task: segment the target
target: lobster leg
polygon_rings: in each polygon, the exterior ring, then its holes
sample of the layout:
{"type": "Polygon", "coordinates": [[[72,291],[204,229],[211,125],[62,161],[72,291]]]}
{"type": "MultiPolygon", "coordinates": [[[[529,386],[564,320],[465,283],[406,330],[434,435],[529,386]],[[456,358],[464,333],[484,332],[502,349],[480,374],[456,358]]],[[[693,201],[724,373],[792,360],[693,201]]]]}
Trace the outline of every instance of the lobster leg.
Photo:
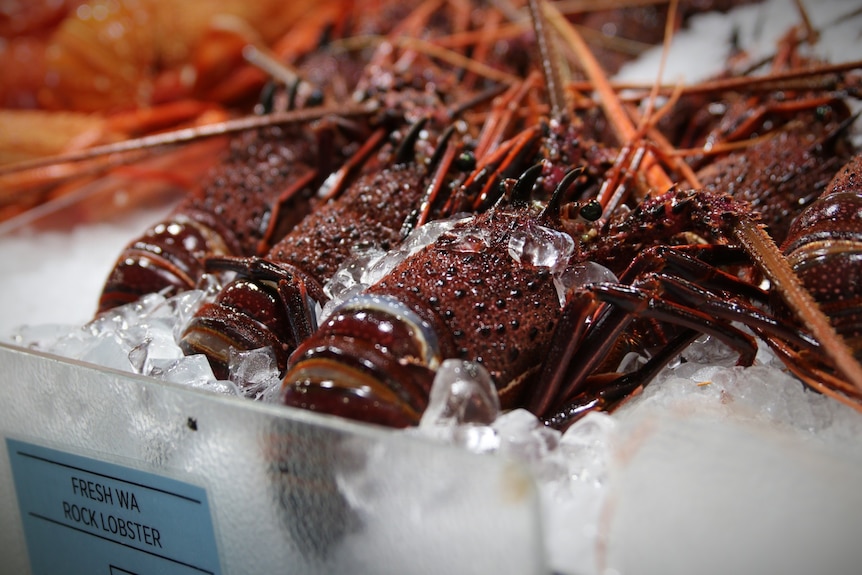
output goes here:
{"type": "Polygon", "coordinates": [[[716,337],[740,353],[737,365],[752,365],[758,347],[754,339],[723,321],[719,321],[702,311],[661,297],[663,285],[669,279],[658,275],[652,275],[631,286],[612,284],[596,284],[588,288],[597,298],[610,304],[609,310],[599,317],[585,336],[580,351],[592,359],[574,366],[574,371],[567,374],[569,382],[560,395],[565,398],[571,395],[607,354],[616,339],[635,317],[649,318],[697,330],[716,337]]]}
{"type": "MultiPolygon", "coordinates": [[[[570,295],[556,329],[556,335],[541,375],[542,391],[531,400],[530,409],[543,414],[556,402],[577,392],[591,373],[604,362],[616,341],[636,316],[658,320],[712,334],[740,352],[740,364],[751,364],[757,347],[751,338],[729,325],[735,320],[770,325],[776,324],[737,298],[730,304],[716,297],[714,292],[731,293],[757,301],[766,299],[762,291],[692,256],[688,252],[702,253],[732,263],[737,253],[719,246],[662,246],[645,250],[623,273],[619,284],[593,284],[570,295]],[[576,353],[588,360],[576,363],[572,360],[576,353]],[[692,282],[696,282],[715,292],[698,289],[692,282]],[[706,312],[705,308],[716,314],[713,318],[706,312]]],[[[798,340],[804,336],[787,327],[783,335],[798,340]]]]}
{"type": "Polygon", "coordinates": [[[759,334],[792,373],[801,379],[806,385],[820,393],[828,396],[857,410],[862,412],[862,395],[856,387],[831,373],[818,367],[811,357],[807,357],[775,337],[763,334],[759,334]]]}
{"type": "Polygon", "coordinates": [[[288,279],[279,280],[277,288],[281,301],[287,313],[291,328],[290,334],[295,346],[306,339],[316,330],[317,326],[315,315],[309,303],[309,297],[305,282],[299,276],[293,276],[288,279]]]}
{"type": "Polygon", "coordinates": [[[311,209],[310,186],[317,176],[318,170],[310,170],[298,177],[279,197],[275,203],[269,216],[269,221],[266,229],[257,247],[257,254],[265,253],[270,250],[272,244],[291,229],[311,209]]]}
{"type": "Polygon", "coordinates": [[[591,411],[612,411],[626,401],[656,377],[661,370],[700,335],[697,330],[685,329],[636,371],[614,377],[609,381],[605,378],[589,377],[586,383],[585,389],[572,398],[564,405],[545,418],[545,425],[563,431],[591,411]]]}

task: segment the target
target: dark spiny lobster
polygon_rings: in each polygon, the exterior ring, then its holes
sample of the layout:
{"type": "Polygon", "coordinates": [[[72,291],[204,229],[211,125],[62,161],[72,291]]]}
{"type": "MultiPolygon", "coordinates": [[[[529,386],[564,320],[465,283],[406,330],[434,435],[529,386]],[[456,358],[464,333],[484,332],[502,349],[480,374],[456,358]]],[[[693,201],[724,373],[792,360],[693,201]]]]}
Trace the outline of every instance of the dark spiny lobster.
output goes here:
{"type": "MultiPolygon", "coordinates": [[[[734,319],[755,325],[760,333],[811,343],[810,337],[765,322],[747,302],[764,298],[763,292],[706,263],[739,263],[747,259],[737,250],[666,248],[677,236],[693,233],[711,242],[731,243],[742,219],[752,228],[758,219],[748,206],[720,193],[698,192],[671,192],[643,202],[632,213],[616,216],[604,230],[586,225],[575,238],[589,238],[591,233],[613,239],[614,249],[602,251],[601,242],[576,243],[573,259],[557,263],[562,269],[591,261],[617,268],[623,283],[595,284],[569,292],[562,310],[558,304],[554,275],[548,267],[517,261],[509,254],[512,236],[527,229],[553,235],[564,229],[559,203],[568,180],[538,217],[523,197],[509,206],[499,206],[459,226],[401,264],[359,298],[346,302],[293,354],[284,384],[284,400],[287,404],[395,426],[416,424],[426,404],[434,370],[444,358],[465,357],[484,364],[493,376],[504,406],[527,405],[554,425],[565,426],[589,409],[609,408],[644,383],[699,332],[715,335],[740,353],[739,364],[748,365],[754,360],[755,340],[732,325],[734,319]],[[662,351],[634,376],[617,376],[609,390],[583,391],[588,378],[608,360],[608,353],[636,316],[675,326],[662,351]],[[698,307],[721,307],[728,299],[741,310],[713,319],[698,307]],[[651,246],[642,256],[626,256],[625,241],[638,253],[651,246]],[[589,358],[584,362],[572,360],[576,351],[589,358]],[[707,291],[692,284],[696,279],[707,291]]],[[[770,225],[780,235],[788,211],[810,202],[812,195],[806,186],[820,187],[837,166],[829,150],[842,149],[844,105],[837,102],[839,120],[821,118],[812,134],[800,129],[801,121],[758,150],[771,166],[780,144],[793,140],[799,157],[791,172],[807,179],[798,188],[768,180],[759,184],[770,225]],[[792,190],[798,197],[790,201],[779,192],[792,190]]],[[[734,171],[737,183],[758,182],[756,170],[741,169],[734,158],[710,174],[712,189],[721,187],[722,169],[734,171]]],[[[530,186],[526,172],[515,187],[530,186]]]]}
{"type": "MultiPolygon", "coordinates": [[[[620,159],[610,170],[610,152],[594,149],[566,105],[548,53],[541,53],[548,88],[551,121],[536,122],[534,113],[512,112],[524,94],[504,101],[511,126],[477,144],[487,158],[435,215],[458,210],[489,210],[466,220],[402,263],[360,298],[344,303],[316,333],[310,300],[325,300],[321,285],[350,254],[351,235],[390,247],[432,213],[425,186],[446,188],[464,174],[451,172],[456,145],[447,145],[443,129],[462,96],[405,109],[404,77],[377,69],[366,72],[363,123],[335,122],[357,134],[391,135],[382,153],[368,161],[373,142],[350,161],[343,141],[334,147],[342,155],[325,163],[321,139],[304,133],[296,150],[303,158],[287,162],[295,198],[309,211],[316,200],[305,201],[330,170],[335,170],[322,188],[337,198],[320,204],[281,244],[266,251],[304,212],[283,223],[276,199],[264,199],[251,210],[261,218],[239,216],[245,247],[214,216],[225,198],[203,207],[200,198],[187,200],[177,221],[150,233],[157,248],[127,269],[144,291],[156,291],[164,276],[184,290],[203,273],[203,258],[211,271],[233,271],[242,276],[222,290],[216,302],[202,310],[183,336],[185,350],[207,352],[218,376],[226,377],[229,348],[274,347],[281,369],[296,345],[285,381],[285,403],[397,426],[415,424],[425,405],[434,369],[443,358],[464,357],[483,363],[493,375],[505,406],[526,405],[553,425],[565,426],[590,409],[610,409],[639,387],[698,333],[712,333],[739,351],[741,365],[753,360],[754,341],[731,324],[743,322],[782,354],[804,381],[821,390],[837,389],[857,402],[859,393],[832,374],[829,362],[808,361],[821,347],[803,328],[787,327],[748,304],[767,301],[763,292],[713,266],[752,266],[744,251],[728,246],[673,246],[681,242],[734,244],[740,225],[756,228],[758,218],[744,201],[750,201],[779,242],[791,215],[812,201],[847,155],[844,128],[850,121],[843,103],[830,96],[805,112],[781,102],[743,121],[746,131],[770,131],[786,121],[772,113],[794,115],[786,125],[745,149],[716,160],[710,152],[701,158],[702,169],[689,180],[699,192],[663,192],[674,180],[650,179],[655,198],[631,198],[629,214],[621,196],[602,190],[599,203],[588,199],[605,179],[608,189],[643,186],[634,156],[649,149],[679,177],[687,172],[660,154],[661,145],[633,152],[632,144],[648,130],[619,130],[620,159]],[[617,343],[631,340],[635,349],[655,348],[655,355],[635,374],[616,375],[617,343]],[[414,193],[397,209],[362,220],[356,210],[374,196],[378,202],[401,183],[414,193]],[[620,282],[567,286],[572,271],[595,262],[620,275],[620,282]],[[198,251],[161,258],[153,276],[147,264],[179,238],[198,251]],[[547,264],[537,254],[546,249],[568,251],[573,251],[547,264]],[[503,134],[529,126],[520,136],[500,144],[503,134]],[[362,225],[345,230],[334,222],[343,217],[362,225]],[[414,140],[421,122],[428,122],[430,135],[414,140]],[[793,164],[784,170],[776,157],[785,155],[793,164]],[[717,310],[714,319],[698,308],[717,310]],[[363,195],[370,185],[378,195],[363,195]],[[237,258],[252,253],[265,258],[237,258]]],[[[451,22],[419,9],[404,21],[426,20],[451,31],[451,22]]],[[[741,130],[735,121],[717,126],[719,137],[738,138],[741,130]]],[[[531,2],[537,37],[547,47],[537,3],[531,2]]],[[[125,282],[123,257],[112,275],[125,282]]],[[[470,142],[463,131],[453,140],[470,142]]],[[[422,63],[427,76],[436,67],[422,63]]]]}
{"type": "Polygon", "coordinates": [[[399,243],[412,227],[440,213],[447,191],[462,174],[459,165],[471,170],[473,161],[458,161],[460,149],[469,155],[469,145],[461,140],[475,138],[476,134],[457,133],[452,124],[458,114],[484,103],[492,93],[461,92],[452,73],[421,59],[422,54],[408,50],[401,57],[424,71],[416,75],[402,64],[387,61],[399,52],[387,42],[366,70],[357,90],[365,107],[382,111],[369,119],[369,129],[375,132],[358,154],[330,178],[338,183],[324,185],[327,199],[259,259],[208,258],[208,271],[235,271],[242,276],[221,289],[214,302],[201,307],[183,333],[180,345],[186,353],[205,353],[218,377],[228,378],[230,350],[249,350],[268,346],[275,350],[278,367],[284,371],[289,353],[317,327],[310,307],[327,299],[321,287],[354,251],[373,248],[387,250],[399,243]],[[362,173],[351,184],[352,172],[362,173]],[[378,144],[388,141],[375,156],[378,144]]]}
{"type": "MultiPolygon", "coordinates": [[[[422,161],[426,156],[413,150],[415,139],[411,137],[402,142],[406,155],[387,146],[388,164],[361,177],[336,199],[319,207],[281,240],[263,258],[235,260],[211,257],[207,262],[208,271],[237,271],[241,277],[227,284],[218,294],[214,302],[203,306],[194,316],[182,335],[181,346],[186,353],[205,353],[217,377],[228,378],[230,349],[247,350],[269,346],[273,348],[280,369],[285,369],[287,354],[316,327],[308,299],[321,303],[327,299],[321,286],[354,250],[362,247],[389,250],[401,241],[405,224],[421,203],[431,176],[422,161]]],[[[446,180],[442,169],[439,184],[446,180]]]]}
{"type": "MultiPolygon", "coordinates": [[[[795,219],[782,246],[782,250],[796,274],[824,312],[831,320],[836,332],[843,337],[858,362],[862,361],[862,152],[845,164],[828,185],[822,195],[795,219]]],[[[844,380],[820,350],[794,346],[769,333],[764,338],[793,373],[814,389],[856,407],[862,402],[862,390],[844,380]]],[[[796,320],[781,301],[773,301],[778,315],[792,324],[796,320]]]]}
{"type": "MultiPolygon", "coordinates": [[[[263,253],[288,230],[292,228],[313,206],[313,193],[327,175],[344,161],[347,143],[332,126],[312,126],[295,123],[263,127],[231,137],[229,156],[212,171],[202,185],[187,196],[165,220],[154,225],[124,249],[108,277],[99,300],[98,312],[134,301],[145,294],[158,292],[173,293],[196,288],[204,273],[204,258],[215,255],[248,256],[263,253]]],[[[298,85],[288,86],[276,99],[293,109],[316,105],[324,92],[319,90],[297,97],[294,93],[298,85]]],[[[335,65],[346,69],[355,65],[346,54],[335,65]]],[[[266,102],[263,110],[269,113],[272,102],[266,102]]],[[[320,64],[311,56],[309,66],[320,64]]]]}
{"type": "MultiPolygon", "coordinates": [[[[369,288],[364,295],[344,303],[291,357],[291,369],[284,379],[286,404],[332,412],[348,417],[399,426],[415,424],[424,409],[436,367],[446,358],[466,358],[482,363],[494,378],[504,407],[525,406],[543,385],[536,377],[553,339],[562,311],[558,286],[575,266],[584,262],[585,250],[562,230],[559,202],[553,199],[541,212],[524,196],[460,223],[434,243],[395,267],[384,279],[369,288]]],[[[729,234],[725,214],[745,214],[745,207],[728,197],[692,192],[671,192],[647,203],[619,226],[650,226],[655,244],[663,244],[679,232],[693,230],[706,237],[720,237],[729,234]]],[[[701,328],[717,334],[741,349],[748,347],[744,362],[753,360],[753,344],[729,325],[710,325],[707,321],[701,328]]],[[[522,195],[536,177],[528,170],[519,182],[522,195]]],[[[556,190],[558,198],[572,182],[567,177],[556,190]]],[[[583,312],[582,301],[566,304],[583,312]]]]}
{"type": "MultiPolygon", "coordinates": [[[[373,2],[358,2],[340,15],[323,9],[323,22],[313,14],[308,15],[308,27],[329,40],[322,46],[312,44],[301,20],[290,47],[282,50],[292,54],[298,70],[283,67],[255,50],[254,61],[279,76],[275,79],[286,84],[276,100],[290,111],[300,110],[295,120],[273,120],[273,125],[242,133],[232,138],[229,157],[163,221],[153,226],[124,249],[109,275],[100,297],[98,312],[135,300],[146,293],[183,291],[196,287],[204,272],[204,259],[211,256],[262,256],[316,205],[314,194],[332,174],[341,173],[352,154],[380,125],[381,118],[392,127],[392,117],[401,113],[392,109],[397,87],[386,85],[387,72],[361,61],[365,50],[331,48],[341,35],[374,35],[390,31],[395,21],[408,28],[410,11],[424,12],[407,3],[382,7],[373,2]],[[373,91],[365,95],[363,109],[349,102],[355,89],[373,91]],[[365,85],[357,85],[363,73],[365,85]]],[[[273,90],[266,89],[261,97],[263,111],[273,111],[273,90]]],[[[409,61],[398,64],[409,68],[409,61]]],[[[440,91],[451,87],[440,85],[440,91]]]]}
{"type": "MultiPolygon", "coordinates": [[[[745,150],[721,158],[698,172],[704,191],[714,193],[725,189],[758,210],[759,219],[778,241],[789,241],[800,233],[800,222],[806,221],[808,212],[823,201],[810,202],[822,192],[826,198],[836,183],[825,185],[853,150],[846,128],[852,120],[843,101],[835,101],[828,105],[801,111],[799,116],[765,140],[761,139],[745,150]],[[796,215],[800,216],[789,233],[788,228],[796,215]]],[[[642,252],[644,221],[635,220],[635,227],[620,221],[589,245],[590,259],[603,262],[623,278],[640,276],[649,268],[651,289],[673,292],[707,314],[702,317],[703,327],[716,319],[721,322],[736,321],[746,325],[778,352],[791,369],[812,387],[835,397],[838,389],[852,398],[859,395],[853,386],[820,370],[817,378],[803,356],[813,354],[828,363],[815,339],[806,333],[797,331],[779,292],[772,291],[771,297],[755,288],[696,263],[672,246],[662,246],[642,252]],[[684,284],[665,275],[665,267],[678,270],[681,266],[700,283],[724,291],[725,302],[718,301],[709,293],[690,283],[684,284]],[[783,317],[777,319],[751,306],[749,302],[770,303],[783,317]],[[628,262],[635,262],[629,270],[621,271],[628,262]]],[[[702,329],[691,326],[676,337],[666,336],[645,367],[639,373],[613,376],[603,373],[616,364],[602,366],[594,359],[582,362],[578,369],[565,375],[547,370],[544,376],[556,387],[563,378],[570,382],[553,411],[548,397],[532,405],[535,410],[544,413],[552,426],[567,426],[592,409],[611,409],[647,382],[702,329]]],[[[616,337],[630,320],[622,310],[612,311],[612,305],[639,312],[653,302],[610,286],[592,286],[590,295],[608,303],[604,312],[609,318],[614,312],[617,318],[605,320],[609,325],[618,322],[615,327],[592,327],[592,331],[601,335],[587,335],[577,352],[590,356],[603,357],[600,347],[616,337]]],[[[743,263],[735,249],[699,254],[717,263],[743,263]]],[[[846,235],[840,224],[819,227],[820,238],[846,235]]],[[[664,331],[658,324],[646,328],[640,326],[632,333],[653,334],[664,331]]],[[[833,318],[835,310],[824,305],[824,311],[833,318]]],[[[626,348],[609,357],[619,360],[626,348]]],[[[835,318],[836,327],[841,334],[841,319],[835,318]]],[[[600,315],[596,313],[593,320],[597,326],[600,315]]],[[[820,266],[814,274],[823,274],[820,266]]],[[[819,300],[827,299],[815,293],[819,300]]]]}

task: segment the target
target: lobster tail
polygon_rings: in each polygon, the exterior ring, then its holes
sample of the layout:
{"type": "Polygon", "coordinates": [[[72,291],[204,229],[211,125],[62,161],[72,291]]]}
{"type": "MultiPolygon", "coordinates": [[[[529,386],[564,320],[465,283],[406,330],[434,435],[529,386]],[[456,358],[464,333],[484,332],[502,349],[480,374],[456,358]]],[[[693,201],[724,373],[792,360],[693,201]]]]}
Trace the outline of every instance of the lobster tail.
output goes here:
{"type": "Polygon", "coordinates": [[[862,154],[858,154],[844,166],[827,186],[825,193],[800,214],[791,226],[783,251],[794,271],[830,319],[837,332],[843,336],[855,351],[857,360],[862,357],[862,267],[859,263],[862,259],[862,188],[860,178],[862,171],[862,154]],[[823,273],[827,268],[833,273],[823,273]]]}
{"type": "Polygon", "coordinates": [[[251,256],[289,229],[311,209],[311,196],[316,169],[317,144],[312,135],[271,127],[246,134],[232,142],[230,155],[226,162],[214,170],[200,188],[181,202],[166,219],[152,227],[125,248],[109,275],[99,301],[99,312],[133,301],[146,294],[166,291],[173,293],[195,288],[205,271],[205,259],[214,256],[251,256]]]}
{"type": "Polygon", "coordinates": [[[392,297],[363,295],[350,300],[336,309],[314,338],[308,340],[295,351],[291,359],[292,366],[284,379],[283,402],[287,405],[329,413],[352,419],[397,427],[416,425],[426,407],[435,371],[442,358],[435,330],[408,307],[392,297]]]}
{"type": "Polygon", "coordinates": [[[202,353],[206,355],[216,377],[220,379],[229,379],[230,349],[248,350],[269,347],[273,349],[279,370],[284,370],[287,357],[293,347],[281,341],[276,334],[290,334],[289,323],[276,288],[267,282],[239,279],[224,287],[219,293],[215,302],[203,306],[204,313],[197,313],[186,329],[179,344],[185,354],[202,353]]]}
{"type": "Polygon", "coordinates": [[[121,305],[133,302],[147,294],[167,291],[173,293],[195,288],[204,271],[203,264],[204,257],[209,254],[225,254],[238,253],[239,248],[230,232],[215,222],[213,217],[200,213],[179,214],[150,228],[139,238],[130,243],[120,255],[105,284],[99,300],[98,309],[100,313],[121,305]]]}

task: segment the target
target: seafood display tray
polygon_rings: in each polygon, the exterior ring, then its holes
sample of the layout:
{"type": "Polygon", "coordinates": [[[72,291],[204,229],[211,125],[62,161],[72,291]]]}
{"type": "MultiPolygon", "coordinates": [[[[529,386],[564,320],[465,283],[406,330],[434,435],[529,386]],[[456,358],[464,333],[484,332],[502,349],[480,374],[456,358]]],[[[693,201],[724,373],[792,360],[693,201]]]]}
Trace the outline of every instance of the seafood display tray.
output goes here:
{"type": "MultiPolygon", "coordinates": [[[[564,483],[543,491],[535,467],[495,454],[475,454],[412,434],[217,394],[30,350],[0,342],[0,573],[90,572],[237,573],[601,573],[852,572],[862,561],[857,535],[862,527],[862,459],[769,426],[720,420],[690,408],[651,411],[619,428],[597,502],[552,498],[571,488],[564,483]],[[559,558],[560,551],[574,559],[572,566],[559,558]]],[[[4,336],[23,314],[35,323],[86,321],[93,297],[61,268],[66,265],[98,277],[112,262],[65,261],[99,258],[92,250],[86,259],[72,248],[71,234],[95,235],[105,221],[68,223],[68,208],[0,231],[0,259],[8,259],[6,284],[25,283],[17,293],[0,298],[4,336]],[[41,279],[27,275],[37,259],[4,247],[53,236],[53,251],[37,263],[50,271],[41,279]]],[[[131,238],[141,223],[113,215],[108,218],[131,238]]],[[[152,222],[167,203],[137,217],[152,222]]]]}
{"type": "Polygon", "coordinates": [[[534,485],[525,470],[500,458],[479,456],[409,436],[189,389],[3,345],[0,349],[4,396],[0,406],[0,572],[9,573],[48,572],[59,564],[72,574],[88,567],[92,572],[233,573],[304,573],[456,572],[542,573],[542,554],[534,485]],[[180,514],[176,500],[185,489],[197,492],[198,508],[180,514]],[[129,521],[141,536],[122,532],[112,517],[129,521]],[[139,504],[121,503],[121,492],[139,504]],[[116,495],[99,498],[101,488],[116,495]],[[108,571],[114,565],[126,571],[108,571]],[[486,533],[480,540],[471,533],[486,533]]]}

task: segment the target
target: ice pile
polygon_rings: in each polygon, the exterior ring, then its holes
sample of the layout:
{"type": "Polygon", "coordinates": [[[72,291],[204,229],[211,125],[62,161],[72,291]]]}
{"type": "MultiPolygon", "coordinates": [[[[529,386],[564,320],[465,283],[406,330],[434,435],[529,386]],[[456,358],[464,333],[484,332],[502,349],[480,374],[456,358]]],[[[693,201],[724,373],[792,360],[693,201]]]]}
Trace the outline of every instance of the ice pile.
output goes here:
{"type": "MultiPolygon", "coordinates": [[[[803,444],[841,451],[843,457],[862,462],[862,419],[857,412],[833,400],[805,389],[800,382],[786,373],[768,350],[760,350],[755,367],[735,368],[736,355],[720,343],[705,337],[693,344],[674,365],[667,367],[652,384],[613,415],[591,413],[562,433],[544,426],[529,412],[519,409],[502,413],[492,380],[481,364],[448,359],[437,372],[428,407],[418,428],[406,431],[478,453],[493,453],[522,462],[530,471],[538,487],[549,566],[557,573],[602,574],[609,515],[619,491],[613,484],[619,480],[621,463],[642,440],[644,421],[660,421],[669,414],[731,426],[737,423],[775,430],[803,444]]],[[[22,328],[14,337],[15,344],[212,391],[274,401],[279,390],[279,378],[271,350],[256,350],[233,353],[230,381],[216,381],[203,355],[184,357],[176,343],[177,332],[207,293],[201,289],[170,298],[156,294],[103,315],[83,327],[46,326],[22,328]]]]}
{"type": "Polygon", "coordinates": [[[607,414],[596,413],[590,414],[563,433],[546,427],[531,413],[521,409],[501,413],[498,397],[489,374],[481,365],[463,360],[446,360],[439,370],[432,388],[429,404],[417,429],[408,431],[467,448],[478,453],[497,453],[525,463],[531,471],[539,486],[541,505],[545,525],[550,527],[544,532],[549,564],[559,573],[592,573],[598,563],[595,542],[598,536],[601,513],[606,495],[606,480],[616,422],[607,414]]]}
{"type": "MultiPolygon", "coordinates": [[[[856,411],[817,393],[806,390],[800,382],[785,372],[769,350],[760,350],[756,365],[749,368],[734,367],[736,356],[721,343],[704,336],[641,393],[613,415],[592,412],[562,433],[544,426],[530,413],[521,409],[502,413],[490,378],[482,366],[454,359],[445,361],[434,382],[429,405],[415,433],[481,453],[495,453],[520,461],[530,469],[539,489],[548,562],[556,573],[602,574],[609,518],[620,490],[610,479],[619,478],[626,461],[650,440],[642,434],[660,424],[664,417],[697,423],[712,422],[730,434],[745,430],[763,430],[767,437],[787,438],[801,447],[836,449],[845,457],[862,462],[862,448],[857,440],[862,432],[862,419],[856,411]]],[[[690,505],[690,497],[708,496],[684,491],[678,494],[678,506],[690,505]]],[[[688,517],[693,529],[711,525],[709,517],[688,517]]],[[[731,486],[724,492],[708,494],[709,498],[734,498],[731,486]]],[[[683,462],[679,463],[681,474],[690,473],[683,462]]],[[[666,526],[659,517],[655,526],[666,526]]],[[[757,466],[748,469],[757,475],[757,466]]]]}
{"type": "Polygon", "coordinates": [[[22,347],[54,354],[128,372],[154,377],[161,380],[226,394],[235,394],[240,391],[231,381],[217,381],[205,356],[201,355],[185,356],[177,344],[179,332],[212,288],[191,290],[167,299],[163,294],[149,294],[137,302],[118,307],[102,314],[82,327],[54,324],[22,327],[10,337],[11,342],[22,347]]]}

